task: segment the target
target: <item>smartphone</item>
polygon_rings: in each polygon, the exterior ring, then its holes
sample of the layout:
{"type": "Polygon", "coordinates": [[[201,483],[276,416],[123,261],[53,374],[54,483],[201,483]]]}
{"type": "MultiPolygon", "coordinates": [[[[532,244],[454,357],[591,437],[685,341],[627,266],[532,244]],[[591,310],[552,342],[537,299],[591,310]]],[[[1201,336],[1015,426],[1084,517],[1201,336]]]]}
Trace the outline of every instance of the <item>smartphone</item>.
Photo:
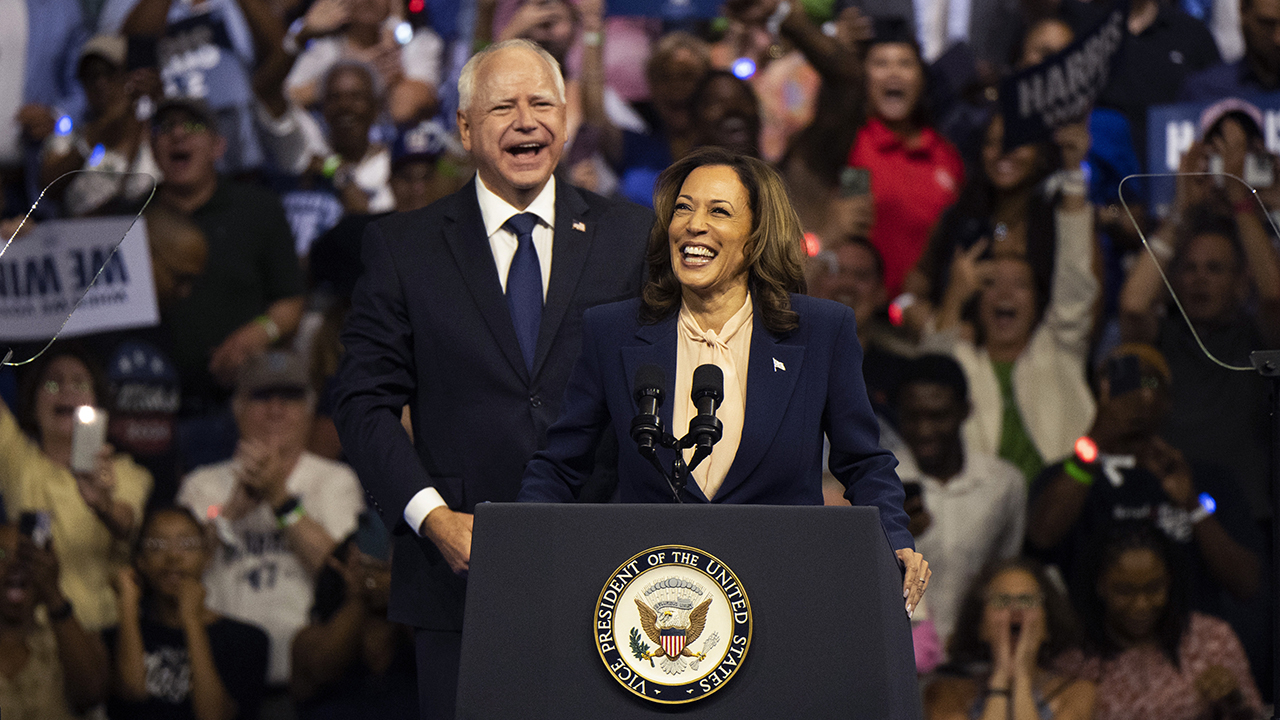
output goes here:
{"type": "Polygon", "coordinates": [[[75,408],[70,465],[72,472],[91,472],[96,469],[98,455],[105,442],[107,427],[107,411],[86,405],[75,408]]]}
{"type": "Polygon", "coordinates": [[[913,482],[905,482],[903,486],[905,494],[904,505],[914,499],[923,497],[923,488],[921,483],[913,482]]]}
{"type": "Polygon", "coordinates": [[[845,198],[869,194],[871,189],[870,185],[871,181],[870,170],[866,168],[852,167],[846,167],[841,171],[840,180],[840,197],[845,198]]]}
{"type": "Polygon", "coordinates": [[[50,513],[43,511],[27,511],[22,513],[19,518],[19,532],[30,539],[37,547],[42,549],[47,548],[52,537],[51,518],[50,513]]]}
{"type": "Polygon", "coordinates": [[[1243,180],[1253,188],[1271,188],[1275,181],[1274,172],[1274,161],[1271,156],[1263,153],[1253,152],[1246,155],[1243,180]]]}
{"type": "Polygon", "coordinates": [[[1141,388],[1141,370],[1138,357],[1134,355],[1125,355],[1108,360],[1107,375],[1110,386],[1110,396],[1116,397],[1141,388]]]}
{"type": "Polygon", "coordinates": [[[389,534],[378,516],[366,510],[360,514],[355,535],[355,543],[360,552],[374,559],[389,561],[391,551],[389,534]]]}

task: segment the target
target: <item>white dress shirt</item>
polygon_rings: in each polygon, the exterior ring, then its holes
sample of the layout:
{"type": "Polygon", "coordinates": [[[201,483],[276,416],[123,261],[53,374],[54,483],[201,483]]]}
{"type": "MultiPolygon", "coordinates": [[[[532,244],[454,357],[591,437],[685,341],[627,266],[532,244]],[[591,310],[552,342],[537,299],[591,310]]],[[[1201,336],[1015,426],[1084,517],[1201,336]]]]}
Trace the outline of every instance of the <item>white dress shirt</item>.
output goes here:
{"type": "MultiPolygon", "coordinates": [[[[503,291],[505,294],[508,273],[518,245],[517,235],[503,226],[514,215],[526,212],[536,214],[541,222],[533,229],[533,243],[538,256],[542,278],[543,299],[545,303],[551,272],[555,217],[556,178],[552,175],[538,196],[523,211],[515,208],[485,186],[483,181],[477,173],[476,188],[480,211],[503,291]]],[[[424,519],[434,510],[447,504],[435,488],[427,487],[415,494],[404,509],[403,516],[409,526],[420,535],[424,519]]]]}
{"type": "Polygon", "coordinates": [[[1019,470],[1008,462],[966,444],[964,462],[961,472],[944,483],[922,472],[907,448],[896,453],[899,462],[898,473],[903,483],[921,483],[923,503],[931,518],[929,527],[915,539],[916,549],[926,558],[933,573],[928,592],[930,614],[944,647],[953,631],[964,598],[974,580],[989,562],[1018,555],[1021,549],[1025,524],[1027,496],[1026,482],[1019,470]]]}

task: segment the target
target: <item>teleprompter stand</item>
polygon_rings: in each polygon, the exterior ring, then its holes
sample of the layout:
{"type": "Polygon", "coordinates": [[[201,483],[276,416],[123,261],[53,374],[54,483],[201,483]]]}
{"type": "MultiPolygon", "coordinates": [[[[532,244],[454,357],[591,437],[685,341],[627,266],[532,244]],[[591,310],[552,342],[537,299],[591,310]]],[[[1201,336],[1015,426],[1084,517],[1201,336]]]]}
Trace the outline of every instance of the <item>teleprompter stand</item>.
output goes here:
{"type": "Polygon", "coordinates": [[[802,717],[810,719],[918,720],[921,716],[910,627],[903,605],[901,573],[874,508],[683,505],[487,504],[476,507],[459,684],[458,719],[479,720],[575,718],[621,720],[691,713],[700,719],[802,717]],[[716,693],[685,705],[661,705],[629,693],[605,668],[596,645],[595,605],[615,569],[649,547],[684,544],[713,555],[735,572],[751,603],[753,629],[750,647],[737,673],[716,693]]]}
{"type": "MultiPolygon", "coordinates": [[[[1272,563],[1271,586],[1280,581],[1280,533],[1275,529],[1280,517],[1280,350],[1251,352],[1250,360],[1255,369],[1263,376],[1270,380],[1271,448],[1270,466],[1271,482],[1272,520],[1273,525],[1271,555],[1272,563]]],[[[1280,720],[1280,616],[1280,603],[1272,597],[1272,618],[1273,696],[1276,700],[1276,709],[1271,720],[1280,720]]]]}

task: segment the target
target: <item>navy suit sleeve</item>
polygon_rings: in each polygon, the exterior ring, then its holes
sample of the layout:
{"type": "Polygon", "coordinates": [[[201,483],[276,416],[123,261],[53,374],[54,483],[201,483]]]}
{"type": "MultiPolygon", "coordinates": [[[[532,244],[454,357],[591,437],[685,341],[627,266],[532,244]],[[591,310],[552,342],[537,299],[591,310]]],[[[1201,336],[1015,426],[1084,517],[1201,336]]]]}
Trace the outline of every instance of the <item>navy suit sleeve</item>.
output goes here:
{"type": "Polygon", "coordinates": [[[401,423],[402,408],[410,402],[416,383],[411,326],[398,269],[380,227],[375,222],[366,230],[361,251],[365,270],[353,293],[352,304],[341,339],[346,351],[337,376],[333,417],[347,456],[387,527],[402,533],[407,527],[403,519],[403,511],[416,492],[433,485],[401,423]]]}
{"type": "Polygon", "coordinates": [[[824,426],[831,445],[829,467],[834,476],[846,487],[845,497],[854,505],[879,507],[881,523],[893,549],[914,548],[913,538],[907,529],[908,518],[903,508],[905,494],[895,470],[897,462],[893,455],[879,446],[879,427],[868,398],[861,370],[862,352],[856,333],[853,312],[842,313],[833,354],[824,421],[824,426]]]}
{"type": "Polygon", "coordinates": [[[517,500],[521,502],[573,502],[593,471],[597,448],[610,419],[601,372],[598,313],[589,309],[584,315],[582,350],[567,384],[560,416],[548,431],[546,448],[536,453],[526,468],[517,500]]]}

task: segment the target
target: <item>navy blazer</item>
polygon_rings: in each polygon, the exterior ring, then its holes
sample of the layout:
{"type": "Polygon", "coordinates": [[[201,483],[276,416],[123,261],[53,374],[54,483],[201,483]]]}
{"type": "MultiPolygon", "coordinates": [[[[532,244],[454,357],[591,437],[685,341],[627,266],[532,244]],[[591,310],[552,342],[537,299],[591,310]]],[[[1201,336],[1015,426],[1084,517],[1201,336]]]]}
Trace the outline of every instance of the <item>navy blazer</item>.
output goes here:
{"type": "Polygon", "coordinates": [[[523,359],[483,223],[474,182],[424,209],[391,215],[368,226],[361,249],[366,271],[358,281],[342,337],[345,353],[336,381],[334,419],[345,451],[375,509],[395,535],[390,619],[425,629],[451,631],[461,628],[466,581],[454,575],[432,542],[417,536],[402,519],[408,500],[425,487],[434,487],[452,509],[470,513],[478,502],[515,500],[526,462],[544,442],[546,432],[559,413],[563,392],[581,346],[582,314],[587,307],[636,296],[642,283],[644,253],[653,212],[632,204],[615,202],[558,181],[552,265],[532,374],[523,359]],[[413,442],[400,425],[401,408],[411,407],[413,442]]]}
{"type": "MultiPolygon", "coordinates": [[[[845,495],[853,504],[879,507],[883,527],[893,548],[914,548],[903,506],[904,491],[895,471],[896,458],[879,446],[879,427],[868,400],[861,369],[862,355],[852,310],[834,302],[792,294],[791,305],[800,317],[798,329],[781,337],[766,330],[758,312],[753,322],[741,445],[713,502],[792,505],[823,503],[822,478],[823,436],[829,437],[831,445],[829,468],[847,489],[845,495]]],[[[641,366],[652,363],[665,368],[668,384],[660,413],[664,429],[679,438],[688,428],[671,428],[672,404],[684,400],[672,397],[677,352],[677,316],[649,326],[638,322],[638,299],[595,308],[586,313],[582,352],[566,391],[563,413],[549,431],[546,449],[537,453],[526,470],[519,496],[522,502],[570,502],[592,470],[596,447],[611,420],[619,441],[618,482],[622,502],[662,503],[674,501],[671,489],[655,468],[639,454],[629,436],[630,423],[639,410],[632,394],[634,377],[641,366]]],[[[687,483],[684,501],[709,502],[695,482],[687,483]]],[[[675,454],[660,450],[668,465],[675,454]]]]}

